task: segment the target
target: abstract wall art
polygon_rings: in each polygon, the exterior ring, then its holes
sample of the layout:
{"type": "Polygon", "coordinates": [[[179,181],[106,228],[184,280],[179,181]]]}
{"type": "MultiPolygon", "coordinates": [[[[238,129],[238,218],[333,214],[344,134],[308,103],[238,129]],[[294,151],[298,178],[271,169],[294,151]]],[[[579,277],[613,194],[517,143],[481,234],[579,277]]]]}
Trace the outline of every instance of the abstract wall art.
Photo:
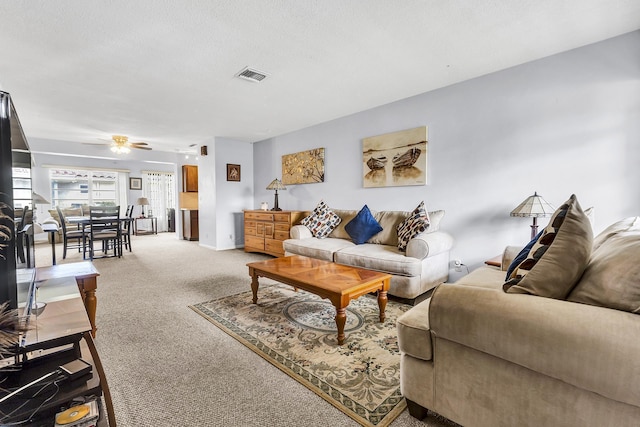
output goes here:
{"type": "Polygon", "coordinates": [[[289,185],[311,183],[317,183],[324,182],[324,148],[318,148],[314,149],[286,155],[282,155],[282,184],[289,185]]]}

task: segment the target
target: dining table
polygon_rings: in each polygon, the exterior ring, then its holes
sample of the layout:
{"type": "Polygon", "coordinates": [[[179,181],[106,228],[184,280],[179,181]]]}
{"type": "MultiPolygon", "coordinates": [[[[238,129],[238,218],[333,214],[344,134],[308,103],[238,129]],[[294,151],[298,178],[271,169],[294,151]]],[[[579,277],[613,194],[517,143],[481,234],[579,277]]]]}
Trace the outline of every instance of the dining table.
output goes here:
{"type": "MultiPolygon", "coordinates": [[[[90,232],[89,229],[91,222],[90,216],[66,216],[65,218],[67,223],[74,225],[75,224],[79,230],[82,230],[83,252],[83,259],[86,259],[86,235],[90,232]]],[[[133,221],[133,219],[128,217],[119,217],[117,219],[119,226],[124,223],[133,221]]],[[[115,216],[113,219],[116,220],[115,216]]]]}

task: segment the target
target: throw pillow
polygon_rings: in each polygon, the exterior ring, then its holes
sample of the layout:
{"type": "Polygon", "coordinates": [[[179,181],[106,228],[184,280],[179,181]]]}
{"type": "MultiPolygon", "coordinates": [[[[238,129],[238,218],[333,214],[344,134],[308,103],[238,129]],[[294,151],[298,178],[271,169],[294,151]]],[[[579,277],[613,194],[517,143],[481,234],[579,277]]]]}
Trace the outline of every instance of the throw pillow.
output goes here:
{"type": "Polygon", "coordinates": [[[526,293],[534,295],[559,299],[565,299],[582,275],[590,258],[593,239],[590,221],[584,213],[577,200],[576,196],[572,195],[567,201],[555,211],[549,223],[532,246],[525,260],[516,267],[503,287],[505,292],[514,293],[526,293]]]}
{"type": "Polygon", "coordinates": [[[301,224],[306,226],[311,232],[314,237],[319,238],[326,238],[336,226],[341,222],[341,218],[329,209],[329,208],[323,200],[319,203],[309,216],[305,217],[301,222],[301,224]]]}
{"type": "Polygon", "coordinates": [[[544,231],[540,231],[518,254],[513,260],[509,266],[507,270],[505,281],[509,280],[512,273],[519,264],[526,259],[532,247],[540,237],[544,231]]]}
{"type": "Polygon", "coordinates": [[[398,249],[401,251],[405,251],[409,241],[418,234],[426,231],[430,223],[429,217],[424,205],[424,201],[422,201],[403,222],[399,224],[397,228],[398,236],[398,249]]]}
{"type": "Polygon", "coordinates": [[[352,220],[345,225],[345,229],[355,244],[358,245],[366,243],[371,237],[383,230],[383,229],[371,213],[367,205],[365,205],[352,220]]]}

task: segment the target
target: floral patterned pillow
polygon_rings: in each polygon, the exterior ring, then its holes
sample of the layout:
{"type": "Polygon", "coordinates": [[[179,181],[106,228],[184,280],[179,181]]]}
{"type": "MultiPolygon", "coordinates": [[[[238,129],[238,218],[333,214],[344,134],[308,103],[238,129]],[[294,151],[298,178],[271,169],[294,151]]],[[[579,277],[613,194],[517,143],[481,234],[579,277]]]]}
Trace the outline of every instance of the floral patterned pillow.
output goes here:
{"type": "Polygon", "coordinates": [[[426,231],[430,224],[430,220],[424,205],[424,201],[422,201],[415,210],[411,212],[405,220],[397,226],[398,238],[398,249],[401,251],[405,251],[409,241],[418,234],[426,231]]]}
{"type": "Polygon", "coordinates": [[[304,218],[301,222],[301,224],[306,226],[311,232],[314,237],[319,238],[326,238],[331,232],[342,220],[338,215],[331,211],[324,201],[321,201],[312,212],[309,216],[304,218]]]}

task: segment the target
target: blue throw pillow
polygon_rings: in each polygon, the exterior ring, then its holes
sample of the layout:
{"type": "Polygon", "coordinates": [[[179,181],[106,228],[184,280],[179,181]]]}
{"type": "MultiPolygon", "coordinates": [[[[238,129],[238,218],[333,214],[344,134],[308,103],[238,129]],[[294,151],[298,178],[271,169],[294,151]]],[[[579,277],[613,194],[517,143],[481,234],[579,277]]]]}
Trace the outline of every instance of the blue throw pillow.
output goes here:
{"type": "Polygon", "coordinates": [[[365,205],[352,220],[345,225],[345,229],[356,245],[363,244],[376,234],[383,230],[383,229],[377,221],[372,215],[367,205],[365,205]]]}
{"type": "Polygon", "coordinates": [[[509,280],[512,273],[518,265],[524,261],[527,257],[531,249],[535,243],[540,237],[544,230],[542,230],[523,248],[513,260],[509,266],[507,270],[506,279],[504,280],[509,280]]]}

